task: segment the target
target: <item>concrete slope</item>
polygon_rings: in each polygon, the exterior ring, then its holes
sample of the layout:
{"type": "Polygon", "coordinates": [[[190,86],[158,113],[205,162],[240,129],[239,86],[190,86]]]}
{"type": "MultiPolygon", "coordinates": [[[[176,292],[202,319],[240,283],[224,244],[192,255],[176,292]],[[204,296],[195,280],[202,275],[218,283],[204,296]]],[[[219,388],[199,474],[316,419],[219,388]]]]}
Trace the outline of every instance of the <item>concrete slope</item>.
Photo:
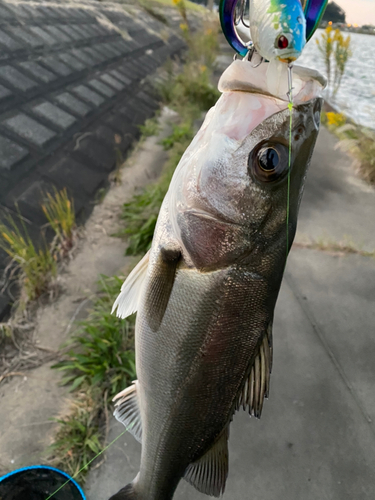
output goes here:
{"type": "MultiPolygon", "coordinates": [[[[15,203],[25,219],[27,230],[36,242],[40,237],[40,227],[47,222],[40,208],[45,193],[66,187],[74,199],[76,214],[86,219],[92,208],[92,203],[98,190],[106,185],[109,174],[126,154],[134,138],[139,136],[139,125],[155,113],[158,104],[146,80],[170,57],[184,47],[184,41],[176,35],[179,23],[178,14],[168,17],[169,25],[160,22],[138,6],[124,3],[78,2],[15,2],[0,0],[0,217],[3,222],[7,214],[16,214],[15,203]]],[[[8,301],[8,296],[0,296],[0,318],[5,314],[8,301]]],[[[0,250],[0,289],[2,270],[6,264],[5,254],[0,250]]]]}
{"type": "MultiPolygon", "coordinates": [[[[230,443],[230,471],[224,498],[232,500],[372,500],[375,496],[375,309],[375,260],[357,255],[348,256],[294,247],[290,255],[275,314],[274,335],[274,367],[272,375],[270,399],[265,403],[261,420],[255,420],[242,411],[237,414],[231,426],[230,443]]],[[[375,208],[375,192],[357,178],[351,169],[351,159],[336,150],[337,140],[322,128],[309,173],[300,215],[298,239],[303,234],[315,239],[325,234],[332,239],[341,239],[346,233],[371,248],[375,248],[373,215],[375,208]]],[[[127,433],[117,441],[107,453],[107,462],[90,474],[87,489],[88,500],[104,500],[136,476],[139,467],[140,445],[127,433]]],[[[206,498],[182,480],[175,496],[175,500],[202,500],[206,498]]],[[[124,428],[115,422],[112,426],[110,440],[119,435],[124,428]]]]}

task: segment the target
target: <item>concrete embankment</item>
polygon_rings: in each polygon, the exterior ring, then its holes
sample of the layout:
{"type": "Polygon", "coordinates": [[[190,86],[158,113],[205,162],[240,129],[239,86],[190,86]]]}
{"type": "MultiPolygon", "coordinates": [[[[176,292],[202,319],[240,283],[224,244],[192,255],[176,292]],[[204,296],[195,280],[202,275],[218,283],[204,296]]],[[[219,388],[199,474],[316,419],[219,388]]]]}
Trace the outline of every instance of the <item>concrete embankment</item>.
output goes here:
{"type": "MultiPolygon", "coordinates": [[[[74,200],[76,213],[84,220],[90,214],[97,191],[108,184],[108,176],[120,158],[125,156],[134,139],[139,136],[138,126],[153,114],[158,106],[148,80],[166,60],[184,48],[184,42],[179,36],[179,15],[175,9],[164,8],[168,21],[168,26],[132,2],[115,3],[90,1],[80,2],[15,2],[0,0],[0,217],[3,221],[8,213],[15,215],[15,202],[24,219],[28,232],[36,242],[40,237],[40,227],[46,223],[40,204],[46,192],[66,187],[74,200]]],[[[6,293],[0,296],[0,320],[7,311],[9,300],[6,293]]],[[[7,261],[5,253],[0,250],[0,289],[2,271],[7,261]]]]}

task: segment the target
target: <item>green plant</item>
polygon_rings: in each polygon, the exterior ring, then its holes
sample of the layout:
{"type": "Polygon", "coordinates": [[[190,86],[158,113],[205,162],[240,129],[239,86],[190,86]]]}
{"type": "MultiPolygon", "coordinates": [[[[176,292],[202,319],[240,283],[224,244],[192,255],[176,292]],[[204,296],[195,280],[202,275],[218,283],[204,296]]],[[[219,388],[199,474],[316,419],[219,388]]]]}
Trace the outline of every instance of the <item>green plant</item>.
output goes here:
{"type": "Polygon", "coordinates": [[[344,72],[349,58],[351,57],[352,53],[350,49],[350,45],[351,37],[344,38],[340,30],[336,29],[334,37],[335,45],[334,55],[335,63],[335,67],[333,83],[333,94],[335,95],[339,89],[344,72]]]}
{"type": "Polygon", "coordinates": [[[191,123],[186,122],[179,125],[173,125],[173,130],[172,134],[171,134],[161,141],[161,143],[165,150],[169,150],[173,148],[173,146],[177,143],[189,141],[189,142],[193,139],[194,133],[191,123]]]}
{"type": "Polygon", "coordinates": [[[339,29],[334,30],[329,24],[321,35],[321,39],[315,39],[319,50],[323,56],[326,68],[327,76],[327,89],[330,89],[332,82],[332,91],[333,95],[336,94],[340,86],[341,82],[346,66],[348,60],[352,54],[350,48],[350,35],[345,39],[339,29]],[[333,81],[331,81],[332,77],[332,68],[334,68],[333,75],[333,81]],[[334,60],[335,64],[333,65],[332,59],[334,60]]]}
{"type": "Polygon", "coordinates": [[[97,391],[85,386],[83,390],[76,394],[76,398],[71,404],[70,413],[66,416],[58,419],[54,419],[59,425],[54,442],[50,447],[48,451],[50,456],[49,461],[55,466],[63,469],[80,481],[84,480],[88,468],[81,470],[87,463],[103,449],[103,443],[105,434],[104,429],[104,412],[103,405],[97,391]]]}
{"type": "Polygon", "coordinates": [[[78,332],[72,339],[73,346],[64,360],[56,364],[52,368],[65,372],[65,376],[62,380],[62,384],[70,384],[70,391],[76,390],[84,385],[99,387],[103,391],[107,390],[110,398],[126,387],[135,377],[134,344],[133,338],[134,326],[134,318],[123,320],[111,314],[112,305],[121,288],[123,279],[116,276],[109,278],[102,275],[99,283],[100,289],[99,293],[93,302],[93,307],[89,314],[87,319],[81,322],[78,332]]]}
{"type": "Polygon", "coordinates": [[[49,290],[52,279],[57,275],[57,266],[56,261],[44,241],[40,249],[35,245],[29,235],[21,216],[19,216],[20,226],[17,223],[14,218],[9,215],[5,218],[6,224],[0,222],[0,247],[10,256],[16,267],[20,272],[19,278],[25,294],[24,301],[36,299],[49,290]]]}
{"type": "Polygon", "coordinates": [[[139,129],[142,135],[142,137],[147,137],[152,136],[157,134],[159,130],[159,126],[156,118],[150,118],[152,119],[147,119],[143,125],[139,125],[139,129]]]}
{"type": "Polygon", "coordinates": [[[65,188],[59,191],[55,187],[53,194],[49,193],[46,194],[46,202],[42,205],[42,209],[52,229],[55,232],[58,244],[63,255],[67,253],[73,246],[74,235],[74,231],[76,227],[75,214],[73,200],[70,199],[65,188]]]}

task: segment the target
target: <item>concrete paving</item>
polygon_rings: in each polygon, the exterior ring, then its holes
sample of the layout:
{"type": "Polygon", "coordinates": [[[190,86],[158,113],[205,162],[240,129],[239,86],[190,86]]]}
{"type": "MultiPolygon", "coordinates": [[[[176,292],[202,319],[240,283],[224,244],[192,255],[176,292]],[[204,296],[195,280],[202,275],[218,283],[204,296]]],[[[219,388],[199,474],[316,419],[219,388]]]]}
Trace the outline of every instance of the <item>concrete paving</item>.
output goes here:
{"type": "MultiPolygon", "coordinates": [[[[230,470],[224,499],[237,500],[371,500],[375,498],[375,264],[373,259],[356,255],[342,255],[304,248],[294,248],[290,255],[275,314],[274,335],[274,361],[270,399],[265,402],[262,418],[258,421],[240,410],[232,424],[229,444],[230,454],[230,470]]],[[[301,207],[297,240],[307,236],[314,239],[323,237],[338,241],[348,234],[355,242],[372,251],[375,247],[374,215],[375,211],[375,192],[355,176],[349,157],[336,150],[337,140],[326,130],[322,128],[313,158],[301,207]]],[[[125,434],[108,450],[106,463],[90,473],[86,487],[88,500],[105,500],[134,478],[138,471],[141,447],[130,434],[125,434]]],[[[175,495],[175,500],[201,500],[207,498],[182,480],[175,495]]],[[[109,439],[113,439],[123,431],[123,426],[113,421],[109,439]]]]}

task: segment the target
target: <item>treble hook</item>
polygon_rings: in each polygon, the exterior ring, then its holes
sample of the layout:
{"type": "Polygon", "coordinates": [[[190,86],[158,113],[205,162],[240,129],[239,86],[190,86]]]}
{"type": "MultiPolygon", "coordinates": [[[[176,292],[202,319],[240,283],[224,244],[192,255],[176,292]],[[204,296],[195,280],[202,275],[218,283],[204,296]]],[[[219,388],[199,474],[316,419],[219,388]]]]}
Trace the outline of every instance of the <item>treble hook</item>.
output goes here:
{"type": "MultiPolygon", "coordinates": [[[[250,28],[250,24],[247,24],[245,21],[244,17],[246,8],[247,0],[241,0],[240,9],[239,14],[240,14],[238,18],[237,19],[237,14],[235,11],[235,17],[234,22],[235,26],[238,26],[242,21],[242,23],[245,27],[250,28]]],[[[249,8],[250,10],[250,6],[249,4],[249,8]]]]}

